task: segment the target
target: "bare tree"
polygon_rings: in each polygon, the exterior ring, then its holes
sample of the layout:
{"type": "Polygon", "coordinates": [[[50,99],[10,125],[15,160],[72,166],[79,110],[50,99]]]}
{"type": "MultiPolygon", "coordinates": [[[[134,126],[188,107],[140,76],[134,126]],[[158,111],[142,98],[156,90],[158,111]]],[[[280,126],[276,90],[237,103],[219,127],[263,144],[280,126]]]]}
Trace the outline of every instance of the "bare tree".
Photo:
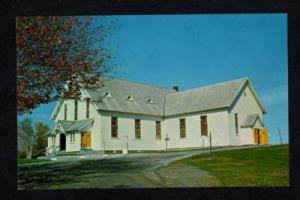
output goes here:
{"type": "Polygon", "coordinates": [[[26,159],[31,159],[32,157],[32,152],[34,145],[35,138],[33,126],[32,128],[32,122],[30,119],[26,118],[25,119],[21,121],[18,125],[18,142],[22,150],[24,150],[26,153],[26,159]]]}

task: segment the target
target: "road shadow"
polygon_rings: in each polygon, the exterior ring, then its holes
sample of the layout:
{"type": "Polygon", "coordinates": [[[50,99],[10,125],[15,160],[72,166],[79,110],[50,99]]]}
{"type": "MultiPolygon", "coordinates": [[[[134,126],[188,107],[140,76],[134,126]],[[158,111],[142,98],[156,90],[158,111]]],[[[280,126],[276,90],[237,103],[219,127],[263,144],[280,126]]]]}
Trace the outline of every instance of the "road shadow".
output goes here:
{"type": "Polygon", "coordinates": [[[36,165],[18,166],[18,189],[21,190],[42,189],[46,189],[55,185],[69,184],[78,182],[82,182],[87,177],[100,179],[106,177],[109,173],[135,172],[143,170],[146,166],[141,162],[136,162],[135,160],[127,159],[123,159],[118,158],[114,159],[90,160],[70,161],[48,163],[45,163],[36,165]]]}

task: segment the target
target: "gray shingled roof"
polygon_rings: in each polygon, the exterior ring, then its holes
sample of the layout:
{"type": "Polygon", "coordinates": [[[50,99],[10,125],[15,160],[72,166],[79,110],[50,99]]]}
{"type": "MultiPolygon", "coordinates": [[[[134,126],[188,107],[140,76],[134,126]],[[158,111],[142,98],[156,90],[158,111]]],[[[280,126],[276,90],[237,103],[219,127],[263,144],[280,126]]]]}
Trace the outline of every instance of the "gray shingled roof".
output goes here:
{"type": "Polygon", "coordinates": [[[86,127],[92,123],[93,123],[94,120],[92,119],[86,119],[84,120],[70,121],[58,120],[57,124],[61,125],[61,126],[65,132],[82,130],[86,127]]]}
{"type": "Polygon", "coordinates": [[[255,114],[250,115],[246,116],[241,125],[242,128],[247,128],[251,127],[252,128],[255,124],[255,123],[258,119],[263,126],[264,126],[264,124],[260,118],[259,115],[255,114]]]}
{"type": "Polygon", "coordinates": [[[163,116],[165,95],[174,92],[168,89],[160,88],[142,84],[122,80],[112,79],[105,79],[104,83],[104,87],[100,88],[97,90],[85,89],[93,100],[96,100],[100,98],[102,102],[96,103],[97,108],[101,110],[115,111],[140,114],[151,115],[163,116]],[[111,97],[104,97],[107,91],[111,97]],[[128,99],[129,95],[131,97],[128,99]]]}
{"type": "Polygon", "coordinates": [[[232,103],[237,95],[248,79],[244,78],[246,79],[241,79],[208,86],[190,90],[169,94],[166,98],[166,102],[165,115],[172,115],[184,113],[194,112],[229,107],[232,103]]]}
{"type": "MultiPolygon", "coordinates": [[[[160,88],[128,81],[106,78],[104,80],[104,87],[100,87],[96,90],[86,89],[87,92],[93,100],[101,99],[101,102],[94,103],[98,110],[104,110],[148,115],[165,116],[169,116],[179,114],[209,110],[213,109],[226,108],[230,107],[241,90],[246,83],[249,83],[251,89],[252,86],[248,78],[244,78],[221,83],[190,90],[175,92],[173,90],[169,89],[160,88]],[[151,103],[146,102],[151,98],[151,103]],[[131,100],[127,100],[130,95],[131,100]],[[108,97],[104,97],[106,93],[108,97]]],[[[254,89],[253,90],[254,95],[262,109],[265,113],[265,109],[257,96],[254,89]]]]}

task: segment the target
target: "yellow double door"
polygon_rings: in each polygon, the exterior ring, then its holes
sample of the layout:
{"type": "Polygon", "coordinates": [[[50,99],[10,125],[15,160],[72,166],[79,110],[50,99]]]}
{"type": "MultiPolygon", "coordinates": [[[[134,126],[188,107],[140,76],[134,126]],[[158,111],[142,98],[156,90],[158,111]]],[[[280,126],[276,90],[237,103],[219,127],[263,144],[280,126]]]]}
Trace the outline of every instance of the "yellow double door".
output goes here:
{"type": "Polygon", "coordinates": [[[89,131],[84,131],[86,132],[82,132],[81,135],[81,148],[91,148],[91,132],[89,131]]]}
{"type": "Polygon", "coordinates": [[[259,129],[255,128],[253,129],[254,139],[254,143],[257,144],[268,144],[268,132],[266,128],[263,128],[259,129]]]}

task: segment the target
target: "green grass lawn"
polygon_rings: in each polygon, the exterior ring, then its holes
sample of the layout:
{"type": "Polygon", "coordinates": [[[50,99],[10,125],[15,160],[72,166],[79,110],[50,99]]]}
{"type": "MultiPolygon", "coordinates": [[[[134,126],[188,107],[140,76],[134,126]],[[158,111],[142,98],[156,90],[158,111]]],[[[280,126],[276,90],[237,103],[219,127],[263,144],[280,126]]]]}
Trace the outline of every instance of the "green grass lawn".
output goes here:
{"type": "Polygon", "coordinates": [[[186,159],[176,161],[170,164],[174,166],[179,164],[183,164],[195,167],[208,172],[219,180],[220,184],[215,186],[289,186],[289,162],[288,145],[275,145],[277,146],[272,146],[250,149],[235,150],[219,152],[214,152],[210,154],[194,156],[186,159]]]}
{"type": "Polygon", "coordinates": [[[18,164],[26,164],[33,163],[46,162],[51,160],[45,159],[18,159],[18,164]]]}

